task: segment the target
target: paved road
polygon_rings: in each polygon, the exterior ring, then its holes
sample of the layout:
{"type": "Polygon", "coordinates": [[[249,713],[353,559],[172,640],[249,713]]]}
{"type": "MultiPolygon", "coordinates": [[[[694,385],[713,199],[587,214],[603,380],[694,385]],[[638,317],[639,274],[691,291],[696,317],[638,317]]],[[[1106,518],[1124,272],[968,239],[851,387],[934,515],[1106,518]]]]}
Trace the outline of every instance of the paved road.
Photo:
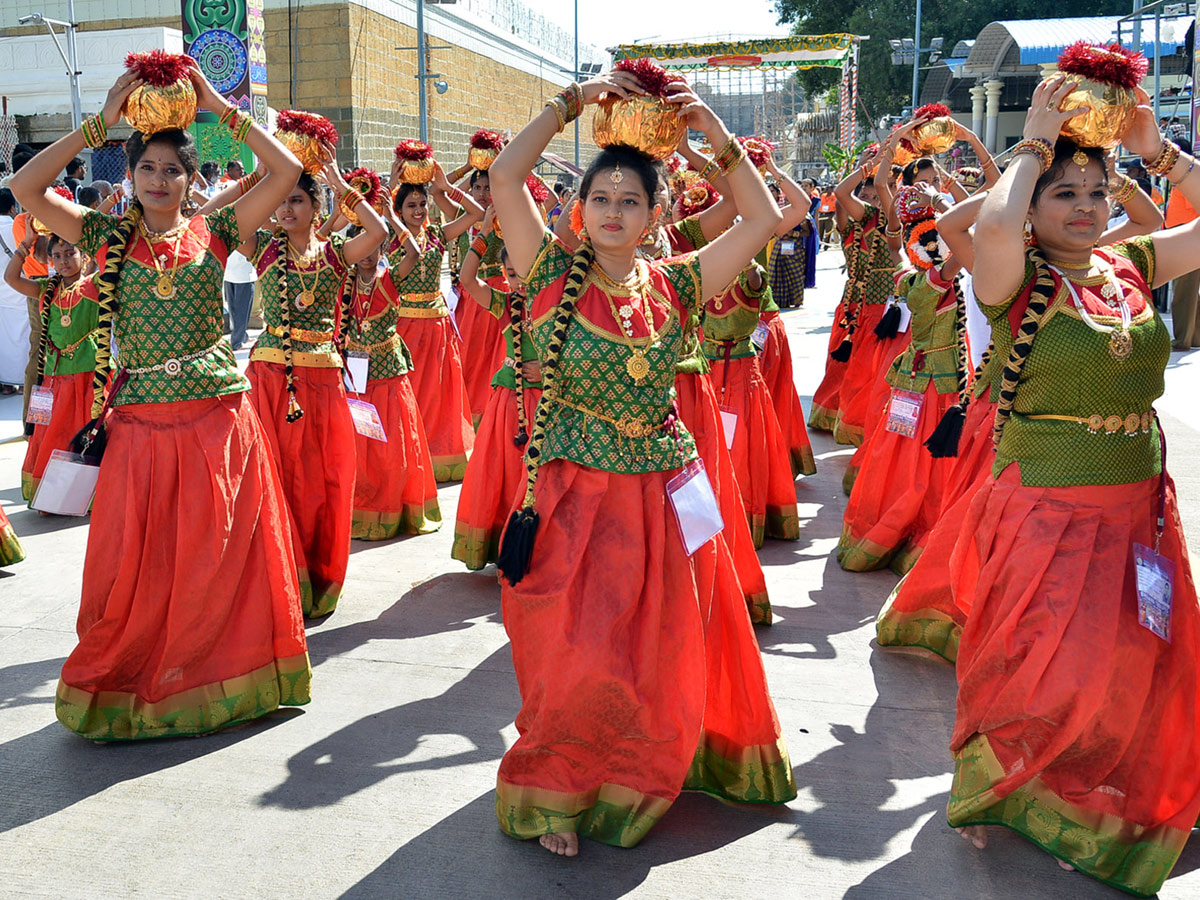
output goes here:
{"type": "MultiPolygon", "coordinates": [[[[707,898],[1104,898],[1124,895],[1057,867],[1052,859],[1013,835],[998,832],[985,852],[974,851],[944,825],[951,767],[947,746],[953,718],[954,678],[949,666],[873,648],[873,620],[895,579],[888,573],[849,575],[830,560],[845,506],[839,483],[850,452],[816,436],[819,474],[798,484],[804,535],[799,543],[769,542],[762,554],[778,623],[758,633],[800,791],[798,799],[783,810],[730,808],[704,796],[685,795],[638,849],[619,850],[589,843],[569,862],[502,836],[495,825],[492,792],[498,760],[513,739],[518,699],[492,572],[468,574],[448,558],[452,531],[380,544],[355,543],[344,602],[334,617],[310,629],[315,699],[310,706],[207,739],[96,746],[70,735],[54,721],[52,697],[58,668],[71,649],[87,523],[39,517],[19,505],[20,444],[0,445],[0,497],[30,556],[0,577],[0,894],[7,897],[488,898],[588,897],[707,898]]],[[[1200,368],[1176,356],[1163,408],[1186,522],[1200,541],[1200,427],[1194,400],[1200,368]]],[[[805,310],[785,313],[805,402],[817,383],[840,281],[835,254],[822,254],[820,285],[805,310]]],[[[1200,896],[1200,841],[1191,842],[1161,896],[1173,900],[1200,896]]],[[[445,519],[453,523],[457,487],[441,492],[445,519]]]]}

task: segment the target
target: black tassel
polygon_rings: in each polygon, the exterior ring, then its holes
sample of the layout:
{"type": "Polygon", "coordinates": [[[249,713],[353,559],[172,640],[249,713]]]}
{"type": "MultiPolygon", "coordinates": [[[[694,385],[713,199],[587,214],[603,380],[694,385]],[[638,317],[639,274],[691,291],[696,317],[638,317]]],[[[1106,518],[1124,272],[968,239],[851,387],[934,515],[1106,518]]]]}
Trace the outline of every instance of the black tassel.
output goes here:
{"type": "Polygon", "coordinates": [[[884,340],[893,338],[898,334],[901,318],[899,304],[891,303],[887,308],[874,330],[875,335],[879,338],[884,340]]]}
{"type": "Polygon", "coordinates": [[[106,431],[100,419],[93,418],[72,438],[69,444],[69,450],[79,454],[89,462],[98,464],[101,460],[106,446],[106,431]]]}
{"type": "Polygon", "coordinates": [[[957,457],[965,419],[965,412],[961,405],[956,404],[948,409],[925,444],[933,458],[942,458],[957,457]]]}
{"type": "Polygon", "coordinates": [[[526,428],[522,426],[514,437],[513,442],[518,448],[523,447],[529,442],[529,435],[526,428]]]}
{"type": "Polygon", "coordinates": [[[497,559],[497,567],[511,585],[517,585],[529,570],[536,536],[539,525],[539,515],[532,507],[526,507],[513,512],[502,538],[497,559]]]}
{"type": "Polygon", "coordinates": [[[830,359],[834,361],[844,363],[850,360],[853,343],[849,338],[845,338],[837,348],[830,353],[830,359]]]}

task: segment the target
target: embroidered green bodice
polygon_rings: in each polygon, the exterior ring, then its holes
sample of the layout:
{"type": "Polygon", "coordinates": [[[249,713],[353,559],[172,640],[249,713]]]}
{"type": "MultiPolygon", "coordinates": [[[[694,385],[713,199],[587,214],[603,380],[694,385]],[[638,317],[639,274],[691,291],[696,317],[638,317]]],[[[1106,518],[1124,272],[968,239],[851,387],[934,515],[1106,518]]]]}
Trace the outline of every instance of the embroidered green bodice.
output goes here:
{"type": "MultiPolygon", "coordinates": [[[[401,317],[428,318],[441,318],[449,315],[449,309],[441,292],[441,267],[446,248],[446,240],[441,225],[428,224],[422,236],[414,235],[421,249],[417,262],[409,274],[396,285],[400,298],[399,313],[401,317]]],[[[398,243],[398,238],[389,246],[389,252],[394,253],[398,243]]]]}
{"type": "MultiPolygon", "coordinates": [[[[340,366],[340,357],[335,348],[337,310],[340,302],[341,288],[349,269],[344,256],[344,238],[337,234],[322,242],[317,254],[310,260],[299,260],[288,251],[286,238],[261,229],[252,262],[256,267],[266,329],[261,333],[251,357],[282,364],[283,340],[281,336],[283,325],[281,303],[288,302],[293,353],[318,355],[333,366],[340,366]],[[280,298],[280,266],[286,266],[287,298],[280,298]]],[[[298,366],[312,364],[304,357],[296,356],[293,363],[298,366]]]]}
{"type": "Polygon", "coordinates": [[[395,328],[399,319],[398,296],[390,269],[399,263],[403,253],[398,251],[388,255],[388,265],[375,279],[369,292],[361,289],[356,272],[350,273],[351,295],[346,332],[346,349],[348,353],[364,353],[369,357],[368,370],[368,382],[405,375],[413,369],[413,363],[409,350],[395,328]]]}
{"type": "Polygon", "coordinates": [[[757,354],[750,337],[759,325],[761,304],[766,291],[766,277],[755,263],[751,263],[727,289],[705,302],[702,324],[704,337],[703,352],[710,361],[751,357],[757,354]],[[749,286],[750,272],[758,269],[762,286],[757,291],[749,286]]]}
{"type": "MultiPolygon", "coordinates": [[[[223,280],[228,253],[239,245],[235,210],[231,206],[210,215],[193,217],[182,232],[150,240],[135,230],[128,243],[117,287],[118,307],[114,323],[117,365],[130,370],[129,380],[114,398],[114,405],[208,398],[246,391],[250,384],[239,372],[231,346],[223,337],[223,280]],[[168,298],[159,297],[154,288],[160,281],[159,269],[170,275],[176,293],[168,298]]],[[[103,258],[109,236],[118,224],[118,217],[90,210],[84,212],[79,247],[83,252],[103,258]]]]}
{"type": "Polygon", "coordinates": [[[897,295],[904,299],[912,315],[910,325],[911,343],[894,361],[886,376],[887,383],[897,389],[924,393],[932,379],[937,394],[959,393],[958,373],[959,355],[957,313],[959,299],[952,283],[943,282],[934,271],[917,269],[906,272],[901,278],[897,288],[897,295]]]}
{"type": "MultiPolygon", "coordinates": [[[[594,268],[589,272],[563,346],[551,391],[541,401],[550,404],[547,436],[542,460],[566,459],[585,466],[620,473],[641,473],[676,469],[696,458],[695,441],[673,413],[675,368],[684,345],[685,330],[700,303],[700,271],[697,257],[692,254],[661,261],[636,263],[645,287],[642,293],[651,312],[653,339],[643,312],[643,302],[628,292],[604,283],[594,268]],[[644,354],[647,375],[636,382],[629,371],[630,359],[644,354]],[[627,339],[618,315],[627,321],[634,335],[627,339]]],[[[532,338],[540,359],[545,359],[556,310],[571,263],[572,253],[548,231],[527,279],[529,294],[534,297],[532,338]]]]}
{"type": "MultiPolygon", "coordinates": [[[[1068,288],[1056,274],[1056,294],[1035,340],[1019,381],[1012,415],[1004,428],[993,472],[998,474],[1013,461],[1019,465],[1022,484],[1036,486],[1110,485],[1143,481],[1161,473],[1161,444],[1151,405],[1164,391],[1164,371],[1170,355],[1170,335],[1149,298],[1154,275],[1154,249],[1149,235],[1097,250],[1096,255],[1111,263],[1133,313],[1130,330],[1132,352],[1120,359],[1110,349],[1111,334],[1094,331],[1076,310],[1068,288]]],[[[1102,326],[1119,325],[1119,316],[1101,297],[1104,278],[1085,278],[1074,281],[1093,321],[1102,326]]],[[[1017,294],[997,306],[983,307],[995,329],[1013,331],[1031,291],[1032,270],[1029,266],[1025,285],[1017,294]]]]}
{"type": "MultiPolygon", "coordinates": [[[[505,342],[506,351],[504,360],[491,381],[491,386],[515,390],[517,386],[515,363],[516,358],[512,325],[511,298],[513,294],[492,288],[491,293],[491,303],[488,312],[500,322],[505,342]]],[[[521,333],[521,358],[523,363],[538,361],[538,352],[530,336],[531,318],[527,307],[523,310],[521,333]]],[[[541,382],[522,379],[522,388],[541,388],[541,382]]],[[[471,297],[464,296],[462,302],[475,302],[471,297]]]]}
{"type": "Polygon", "coordinates": [[[866,211],[860,222],[860,255],[856,267],[856,281],[860,286],[860,293],[857,299],[867,305],[885,304],[892,295],[895,283],[894,276],[896,266],[885,237],[881,213],[874,207],[866,204],[866,211]]]}
{"type": "MultiPolygon", "coordinates": [[[[49,302],[49,323],[43,368],[45,375],[70,375],[94,371],[96,346],[95,337],[99,311],[96,288],[92,276],[78,280],[71,290],[65,290],[61,285],[49,302]]],[[[43,298],[51,278],[41,278],[36,280],[43,298]]]]}

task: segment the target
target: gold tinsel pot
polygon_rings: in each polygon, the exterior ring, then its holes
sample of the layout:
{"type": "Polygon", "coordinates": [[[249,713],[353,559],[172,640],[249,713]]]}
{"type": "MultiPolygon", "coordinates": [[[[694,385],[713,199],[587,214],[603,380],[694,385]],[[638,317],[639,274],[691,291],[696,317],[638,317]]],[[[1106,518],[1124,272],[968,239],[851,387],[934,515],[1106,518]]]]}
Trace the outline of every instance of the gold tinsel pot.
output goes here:
{"type": "Polygon", "coordinates": [[[399,172],[399,179],[401,183],[418,185],[428,183],[432,180],[434,173],[434,159],[430,157],[425,159],[413,160],[403,160],[399,172]]]}
{"type": "Polygon", "coordinates": [[[1063,111],[1084,106],[1092,107],[1089,111],[1065,122],[1060,129],[1061,135],[1084,147],[1098,147],[1109,149],[1117,145],[1133,125],[1138,101],[1134,91],[1126,88],[1094,82],[1077,75],[1068,74],[1067,78],[1076,82],[1077,86],[1060,105],[1063,111]]]}
{"type": "Polygon", "coordinates": [[[904,166],[911,162],[917,158],[917,154],[903,146],[902,144],[898,144],[894,149],[892,161],[894,165],[904,166]]]}
{"type": "Polygon", "coordinates": [[[950,116],[935,117],[914,130],[912,141],[918,152],[923,155],[935,155],[947,152],[957,141],[957,127],[955,122],[950,116]]]}
{"type": "Polygon", "coordinates": [[[133,129],[148,137],[159,132],[172,129],[187,129],[195,120],[198,102],[193,85],[189,80],[181,79],[164,87],[160,87],[144,84],[133,90],[125,102],[123,116],[133,129]]]}
{"type": "Polygon", "coordinates": [[[35,233],[42,236],[47,236],[52,233],[51,229],[38,219],[34,217],[30,216],[30,224],[35,233]]]}
{"type": "Polygon", "coordinates": [[[304,171],[313,176],[322,170],[324,163],[324,157],[323,150],[318,140],[311,136],[296,132],[284,131],[277,131],[275,136],[302,164],[304,171]]]}
{"type": "Polygon", "coordinates": [[[482,148],[470,147],[468,153],[468,162],[471,167],[480,171],[487,171],[498,155],[500,151],[490,148],[482,148]]]}
{"type": "Polygon", "coordinates": [[[623,99],[610,94],[601,99],[593,119],[593,140],[601,148],[617,145],[627,145],[639,150],[655,160],[663,160],[673,153],[686,130],[686,125],[676,114],[676,109],[657,97],[639,96],[623,99]]]}

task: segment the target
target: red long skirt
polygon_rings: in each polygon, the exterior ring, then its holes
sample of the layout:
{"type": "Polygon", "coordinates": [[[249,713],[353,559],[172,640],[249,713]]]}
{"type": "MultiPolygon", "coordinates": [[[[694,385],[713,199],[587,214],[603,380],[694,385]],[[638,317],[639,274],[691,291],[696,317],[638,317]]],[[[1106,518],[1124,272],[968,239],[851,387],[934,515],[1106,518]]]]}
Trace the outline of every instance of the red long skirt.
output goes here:
{"type": "Polygon", "coordinates": [[[341,368],[295,368],[296,395],[305,415],[295,422],[287,422],[288,393],[282,365],[254,360],[246,370],[252,386],[251,399],[266,433],[287,501],[293,532],[293,542],[305,616],[321,617],[335,610],[344,585],[348,563],[356,468],[355,442],[356,432],[347,405],[341,368]]]}
{"type": "Polygon", "coordinates": [[[202,734],[264,715],[282,705],[301,705],[309,701],[310,675],[300,598],[284,496],[261,425],[244,393],[209,399],[122,405],[113,411],[90,524],[77,629],[79,642],[63,666],[56,702],[57,717],[69,729],[91,739],[116,740],[202,734]]]}
{"type": "Polygon", "coordinates": [[[54,450],[66,450],[73,437],[90,421],[93,396],[93,375],[90,371],[76,374],[47,376],[44,383],[53,393],[53,404],[50,423],[36,426],[29,439],[21,473],[22,496],[27,502],[32,499],[44,470],[54,450]]]}
{"type": "Polygon", "coordinates": [[[25,553],[15,532],[6,514],[0,508],[0,566],[12,565],[21,561],[25,558],[25,553]]]}
{"type": "Polygon", "coordinates": [[[501,761],[495,806],[501,830],[519,839],[569,831],[620,847],[637,844],[683,790],[699,790],[741,802],[786,803],[796,792],[747,609],[737,594],[719,583],[724,542],[717,538],[686,557],[664,488],[674,473],[616,474],[557,460],[543,464],[535,490],[540,522],[530,573],[515,587],[502,584],[503,614],[523,703],[515,722],[520,736],[501,761]]]}
{"type": "Polygon", "coordinates": [[[777,311],[763,315],[762,320],[768,324],[768,332],[759,360],[762,376],[770,391],[770,395],[790,459],[793,476],[815,474],[816,466],[800,400],[795,387],[791,351],[783,321],[777,311]]]}
{"type": "Polygon", "coordinates": [[[990,477],[994,456],[992,429],[997,406],[985,396],[972,401],[967,411],[958,457],[952,459],[953,466],[946,483],[942,508],[935,525],[925,542],[923,551],[911,569],[895,587],[876,620],[878,645],[916,648],[928,651],[953,663],[957,658],[961,632],[969,611],[965,598],[956,598],[951,588],[950,562],[954,547],[962,532],[962,525],[975,495],[990,477]]]}
{"type": "Polygon", "coordinates": [[[762,542],[755,543],[748,521],[747,513],[735,475],[732,458],[727,448],[718,405],[710,376],[703,374],[679,374],[675,378],[676,402],[680,417],[695,440],[698,454],[703,461],[719,504],[724,524],[723,537],[732,557],[736,576],[754,623],[770,625],[773,618],[763,570],[755,550],[762,542]]]}
{"type": "Polygon", "coordinates": [[[911,538],[929,530],[936,520],[951,461],[931,457],[924,444],[936,428],[946,409],[958,401],[958,394],[937,394],[932,379],[924,394],[924,402],[914,438],[886,430],[886,418],[881,418],[865,447],[864,463],[850,496],[844,515],[843,528],[837,551],[837,559],[842,568],[849,571],[869,571],[887,566],[895,555],[903,552],[911,538]]]}
{"type": "Polygon", "coordinates": [[[800,534],[795,482],[784,437],[771,402],[771,396],[760,373],[757,357],[713,361],[710,377],[720,406],[737,416],[730,454],[755,546],[761,546],[764,536],[786,540],[799,540],[800,534]]]}
{"type": "Polygon", "coordinates": [[[473,426],[478,426],[490,399],[492,379],[502,364],[505,356],[505,344],[500,321],[465,293],[460,299],[454,314],[462,344],[461,354],[464,378],[473,426]]]}
{"type": "Polygon", "coordinates": [[[885,365],[890,365],[897,353],[904,349],[910,339],[907,333],[885,340],[878,338],[874,331],[887,307],[887,304],[865,304],[859,307],[858,320],[854,334],[851,354],[839,394],[839,408],[833,432],[835,440],[842,444],[861,445],[870,432],[867,426],[873,395],[872,387],[876,382],[881,366],[881,359],[889,354],[885,365]]]}
{"type": "Polygon", "coordinates": [[[835,309],[825,361],[824,376],[813,396],[808,421],[808,427],[814,430],[832,432],[836,423],[837,413],[840,403],[840,391],[849,363],[836,361],[829,355],[839,347],[848,335],[848,328],[844,321],[844,303],[840,301],[835,309]]]}
{"type": "MultiPolygon", "coordinates": [[[[527,475],[524,463],[524,449],[513,442],[518,430],[517,399],[516,392],[507,388],[495,387],[476,436],[476,444],[467,468],[460,495],[451,557],[461,561],[471,570],[479,570],[496,560],[500,538],[512,511],[525,494],[527,475]]],[[[532,430],[532,419],[542,391],[530,388],[523,393],[528,432],[532,430]]]]}
{"type": "Polygon", "coordinates": [[[395,377],[370,381],[362,398],[376,406],[388,441],[381,441],[355,433],[357,459],[351,537],[362,540],[385,540],[400,534],[425,534],[440,528],[441,517],[432,463],[418,407],[406,373],[395,377]]]}
{"type": "MultiPolygon", "coordinates": [[[[896,358],[908,348],[911,342],[911,336],[905,332],[891,339],[877,342],[875,353],[871,364],[875,369],[875,373],[866,389],[868,396],[867,401],[859,406],[863,416],[864,438],[869,438],[873,433],[890,401],[891,387],[886,379],[896,358]]],[[[866,439],[856,449],[843,476],[843,490],[848,497],[864,461],[866,439]]]]}
{"type": "Polygon", "coordinates": [[[464,476],[467,460],[474,445],[474,432],[470,415],[470,405],[464,380],[458,340],[454,333],[450,318],[399,318],[396,329],[408,347],[415,363],[409,378],[420,409],[434,468],[435,479],[439,482],[461,481],[464,476]]]}
{"type": "Polygon", "coordinates": [[[955,593],[968,598],[970,615],[963,630],[956,668],[959,686],[952,749],[956,764],[947,818],[952,826],[995,824],[1011,828],[1084,873],[1142,897],[1154,894],[1170,871],[1200,814],[1200,668],[1200,613],[1171,480],[1164,474],[1168,512],[1160,552],[1175,563],[1170,643],[1138,624],[1133,543],[1153,546],[1161,478],[1131,484],[1048,488],[1022,486],[1016,463],[976,492],[952,560],[955,593]]]}

